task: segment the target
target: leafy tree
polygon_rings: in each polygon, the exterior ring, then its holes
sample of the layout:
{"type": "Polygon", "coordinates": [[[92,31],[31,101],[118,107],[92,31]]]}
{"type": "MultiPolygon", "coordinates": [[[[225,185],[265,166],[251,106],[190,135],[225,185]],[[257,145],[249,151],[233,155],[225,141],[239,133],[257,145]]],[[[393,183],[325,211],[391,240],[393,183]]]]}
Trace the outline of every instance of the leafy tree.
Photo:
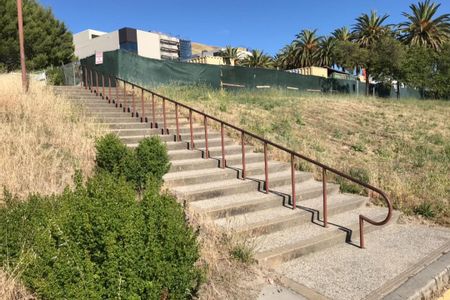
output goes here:
{"type": "Polygon", "coordinates": [[[401,40],[407,44],[413,46],[427,46],[437,50],[441,49],[442,45],[450,38],[450,14],[445,14],[435,17],[440,4],[433,3],[428,0],[410,5],[411,13],[404,12],[403,15],[407,20],[399,24],[399,28],[401,35],[401,40]]]}
{"type": "Polygon", "coordinates": [[[318,56],[318,51],[322,38],[316,34],[317,30],[303,30],[298,34],[297,33],[296,38],[293,42],[295,49],[295,62],[297,67],[308,67],[312,66],[317,62],[318,56]]]}
{"type": "Polygon", "coordinates": [[[422,94],[427,88],[432,86],[435,68],[434,67],[436,59],[436,55],[434,51],[429,48],[418,46],[413,46],[408,48],[402,69],[403,73],[403,80],[409,85],[413,87],[421,90],[422,94]]]}
{"type": "Polygon", "coordinates": [[[405,49],[403,45],[391,35],[385,35],[378,40],[378,42],[373,44],[369,49],[366,64],[371,71],[375,80],[382,82],[391,87],[393,80],[397,79],[397,97],[400,97],[399,81],[402,77],[402,66],[405,56],[405,49]]]}
{"type": "MultiPolygon", "coordinates": [[[[375,11],[371,11],[370,15],[366,14],[363,14],[356,19],[356,23],[353,27],[352,33],[354,37],[354,41],[362,47],[368,49],[372,46],[387,34],[391,32],[389,26],[383,24],[389,16],[387,15],[379,16],[375,11]]],[[[366,88],[366,95],[370,94],[369,93],[369,81],[370,63],[366,62],[365,66],[366,88]]]]}
{"type": "Polygon", "coordinates": [[[252,50],[251,55],[248,56],[241,61],[241,65],[249,67],[270,68],[273,66],[273,59],[262,51],[258,50],[252,50]]]}
{"type": "MultiPolygon", "coordinates": [[[[23,9],[25,45],[25,52],[27,67],[31,70],[42,69],[51,66],[58,66],[71,61],[73,57],[74,48],[72,40],[72,35],[67,29],[64,23],[56,19],[53,15],[50,9],[43,7],[34,0],[25,0],[23,4],[23,9]]],[[[4,65],[7,71],[9,71],[19,68],[20,62],[17,22],[17,12],[16,1],[12,0],[0,0],[0,65],[4,65]]]]}
{"type": "Polygon", "coordinates": [[[359,72],[362,68],[366,68],[369,55],[368,50],[359,46],[359,45],[354,43],[350,41],[337,41],[335,47],[334,52],[336,63],[344,69],[348,70],[352,70],[356,69],[359,72]]]}
{"type": "Polygon", "coordinates": [[[435,96],[441,98],[450,99],[450,42],[448,42],[442,46],[442,50],[439,53],[437,57],[436,70],[436,75],[433,81],[433,88],[435,91],[435,96]]]}

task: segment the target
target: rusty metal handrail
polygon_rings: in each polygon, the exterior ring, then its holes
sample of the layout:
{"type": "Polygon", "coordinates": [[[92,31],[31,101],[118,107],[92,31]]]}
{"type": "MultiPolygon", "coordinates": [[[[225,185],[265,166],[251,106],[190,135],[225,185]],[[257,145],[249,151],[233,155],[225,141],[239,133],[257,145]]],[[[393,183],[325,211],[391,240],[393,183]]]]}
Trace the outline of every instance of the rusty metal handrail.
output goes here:
{"type": "MultiPolygon", "coordinates": [[[[113,79],[116,84],[116,96],[118,99],[118,81],[122,81],[124,85],[123,93],[124,97],[122,104],[124,112],[130,112],[130,109],[126,107],[126,84],[130,85],[133,91],[133,111],[132,116],[136,117],[134,98],[134,87],[140,89],[142,94],[141,98],[142,104],[142,108],[144,108],[144,92],[150,93],[152,100],[152,117],[151,128],[159,128],[158,124],[155,120],[155,97],[162,99],[163,115],[163,123],[162,134],[169,134],[169,129],[167,128],[166,105],[166,101],[174,104],[175,108],[177,133],[176,136],[176,141],[182,140],[179,134],[178,111],[181,106],[189,111],[190,134],[190,140],[189,149],[195,149],[193,134],[192,119],[192,113],[197,113],[203,117],[205,140],[205,153],[204,158],[209,158],[207,121],[210,119],[220,124],[221,130],[221,160],[220,167],[224,168],[226,165],[224,141],[224,125],[241,133],[242,157],[242,179],[246,179],[245,144],[245,136],[249,136],[262,142],[264,146],[264,158],[265,192],[269,193],[269,177],[267,155],[267,146],[269,145],[290,154],[291,164],[291,178],[292,192],[291,196],[292,204],[292,208],[296,209],[295,173],[294,160],[296,157],[322,168],[323,203],[323,219],[324,227],[328,226],[327,213],[327,200],[326,173],[331,172],[378,194],[383,198],[388,210],[386,217],[381,221],[375,221],[361,214],[359,216],[360,247],[364,249],[364,221],[376,226],[381,226],[389,222],[392,216],[393,207],[391,202],[387,195],[380,189],[324,164],[269,140],[222,120],[177,101],[113,75],[104,74],[95,70],[89,69],[91,79],[88,84],[89,75],[87,67],[84,67],[85,72],[83,72],[84,86],[93,91],[92,83],[93,79],[92,72],[96,74],[95,91],[97,95],[99,91],[98,73],[113,79]]],[[[146,122],[145,118],[141,117],[141,122],[146,122]]],[[[104,94],[104,80],[102,80],[103,90],[104,94]]]]}

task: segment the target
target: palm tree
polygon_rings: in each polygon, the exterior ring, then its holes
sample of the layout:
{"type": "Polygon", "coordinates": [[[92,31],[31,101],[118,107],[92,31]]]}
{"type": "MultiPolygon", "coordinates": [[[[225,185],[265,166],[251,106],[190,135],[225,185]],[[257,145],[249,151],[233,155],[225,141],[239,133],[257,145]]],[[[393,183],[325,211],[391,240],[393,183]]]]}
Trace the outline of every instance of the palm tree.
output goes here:
{"type": "Polygon", "coordinates": [[[303,30],[298,34],[297,33],[296,38],[293,42],[295,49],[294,54],[295,52],[295,63],[297,67],[308,67],[312,66],[316,63],[318,55],[319,44],[322,38],[316,34],[317,30],[312,31],[310,30],[303,30]]]}
{"type": "Polygon", "coordinates": [[[319,66],[326,67],[330,67],[336,63],[335,57],[335,53],[336,41],[333,37],[329,37],[322,39],[319,45],[317,60],[318,58],[317,63],[319,66]]]}
{"type": "Polygon", "coordinates": [[[287,45],[276,55],[275,62],[278,68],[286,70],[295,68],[295,45],[292,43],[287,45]]]}
{"type": "MultiPolygon", "coordinates": [[[[389,25],[383,25],[384,21],[390,16],[387,15],[379,16],[375,11],[371,11],[371,15],[363,14],[356,19],[356,23],[353,27],[352,33],[354,41],[358,44],[363,48],[370,48],[385,35],[392,32],[389,25]]],[[[366,65],[365,71],[366,85],[366,95],[369,95],[369,69],[366,65]]]]}
{"type": "Polygon", "coordinates": [[[270,68],[273,66],[273,61],[271,57],[263,52],[264,51],[256,50],[252,50],[251,55],[248,56],[241,61],[241,65],[249,67],[270,68]]]}
{"type": "Polygon", "coordinates": [[[233,47],[229,46],[225,46],[227,47],[219,52],[219,56],[223,57],[228,63],[229,64],[233,61],[235,65],[237,63],[235,62],[239,59],[238,48],[233,47]]]}
{"type": "Polygon", "coordinates": [[[384,35],[390,31],[389,25],[383,25],[384,21],[390,16],[386,15],[380,16],[374,11],[371,11],[370,17],[368,14],[363,14],[356,19],[356,23],[353,27],[352,33],[356,42],[362,47],[367,48],[374,44],[377,41],[384,35]]]}
{"type": "Polygon", "coordinates": [[[449,40],[450,34],[450,14],[445,14],[435,17],[440,4],[432,3],[428,0],[416,4],[412,4],[409,6],[411,10],[411,14],[403,12],[403,16],[407,18],[407,20],[399,24],[399,29],[401,36],[401,40],[408,45],[417,46],[427,46],[436,50],[440,50],[445,41],[449,40]]]}
{"type": "Polygon", "coordinates": [[[332,34],[332,35],[335,40],[344,42],[349,41],[352,39],[352,35],[348,27],[344,26],[335,30],[332,34]]]}

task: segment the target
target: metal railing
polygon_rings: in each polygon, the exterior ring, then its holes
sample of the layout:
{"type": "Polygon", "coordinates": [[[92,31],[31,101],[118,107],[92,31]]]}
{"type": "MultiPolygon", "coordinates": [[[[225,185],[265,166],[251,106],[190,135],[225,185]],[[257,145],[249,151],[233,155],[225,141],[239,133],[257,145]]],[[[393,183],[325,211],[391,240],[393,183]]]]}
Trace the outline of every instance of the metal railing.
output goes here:
{"type": "Polygon", "coordinates": [[[167,126],[167,113],[166,102],[173,104],[175,115],[175,127],[176,133],[175,140],[180,142],[179,109],[183,108],[188,111],[190,140],[189,145],[189,149],[195,149],[193,129],[193,112],[203,117],[205,150],[203,156],[205,159],[209,158],[208,135],[208,120],[216,122],[220,125],[221,152],[220,167],[225,169],[226,165],[226,154],[224,140],[224,131],[225,127],[232,129],[240,133],[241,143],[242,167],[241,178],[246,180],[246,166],[245,137],[251,137],[263,143],[264,163],[264,192],[269,193],[269,183],[268,146],[276,148],[290,155],[291,180],[291,195],[292,209],[296,209],[296,199],[295,160],[297,158],[308,162],[318,167],[322,170],[323,217],[323,226],[327,228],[328,224],[327,173],[328,172],[344,178],[365,188],[380,195],[384,201],[388,209],[386,217],[381,221],[375,221],[363,215],[359,215],[360,248],[364,248],[364,222],[377,226],[381,226],[389,222],[391,218],[393,208],[391,202],[385,193],[380,189],[324,164],[257,135],[184,104],[132,83],[126,80],[110,75],[83,66],[83,78],[84,88],[90,90],[110,102],[112,101],[112,83],[114,83],[115,92],[115,98],[114,102],[117,107],[122,107],[124,112],[130,112],[133,117],[139,117],[141,122],[148,122],[151,128],[157,128],[161,129],[161,135],[169,134],[169,129],[167,126]],[[156,120],[156,114],[155,110],[156,102],[156,97],[162,101],[163,119],[162,128],[156,120]],[[151,95],[152,110],[150,122],[145,112],[144,97],[145,92],[151,95]],[[135,89],[142,91],[140,99],[142,112],[140,116],[136,111],[135,89]],[[105,94],[105,76],[108,81],[108,95],[105,94]],[[123,85],[123,89],[122,100],[120,94],[120,81],[123,85]],[[130,86],[132,92],[128,95],[126,86],[130,86]],[[130,95],[131,95],[131,104],[127,101],[130,95]],[[101,78],[101,88],[99,85],[99,75],[101,78]],[[95,83],[94,80],[93,73],[95,73],[95,83]]]}

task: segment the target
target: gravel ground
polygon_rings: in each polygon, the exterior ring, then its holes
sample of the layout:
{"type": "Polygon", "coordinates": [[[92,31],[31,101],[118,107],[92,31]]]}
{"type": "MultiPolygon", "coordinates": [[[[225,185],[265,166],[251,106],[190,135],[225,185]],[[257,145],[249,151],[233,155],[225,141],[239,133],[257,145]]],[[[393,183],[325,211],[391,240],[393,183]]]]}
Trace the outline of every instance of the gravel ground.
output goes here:
{"type": "Polygon", "coordinates": [[[393,224],[382,229],[366,235],[366,249],[362,250],[356,247],[346,244],[335,246],[325,251],[319,252],[282,264],[277,270],[288,277],[313,289],[332,299],[341,300],[352,299],[361,299],[390,279],[396,276],[411,266],[431,252],[441,246],[450,239],[450,231],[438,228],[419,225],[407,225],[393,224]]]}

